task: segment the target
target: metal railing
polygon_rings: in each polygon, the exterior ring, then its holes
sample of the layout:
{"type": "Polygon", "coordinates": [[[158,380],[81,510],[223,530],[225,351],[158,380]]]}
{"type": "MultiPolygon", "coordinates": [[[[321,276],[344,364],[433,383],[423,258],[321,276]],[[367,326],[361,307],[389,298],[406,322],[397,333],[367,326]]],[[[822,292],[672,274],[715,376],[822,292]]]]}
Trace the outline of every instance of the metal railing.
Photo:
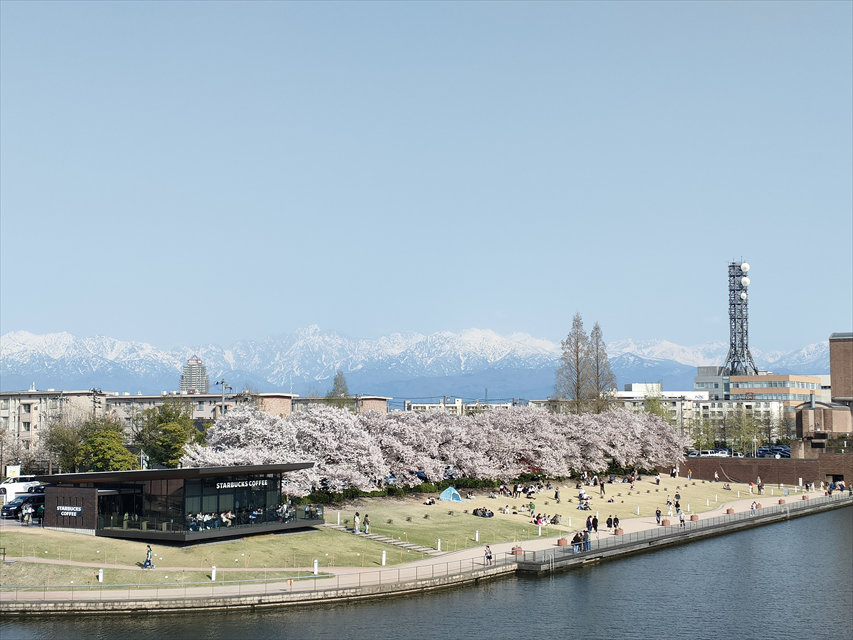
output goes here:
{"type": "Polygon", "coordinates": [[[709,530],[728,527],[732,524],[749,520],[759,522],[763,519],[783,513],[795,513],[815,506],[832,502],[848,502],[853,505],[853,498],[846,494],[837,493],[831,496],[824,496],[803,500],[801,496],[787,496],[771,497],[764,495],[763,499],[771,498],[778,503],[766,506],[760,502],[761,496],[755,501],[763,506],[753,511],[746,511],[696,520],[686,519],[683,527],[680,523],[662,526],[621,535],[607,534],[594,534],[590,540],[589,549],[584,549],[584,542],[579,543],[577,551],[571,541],[565,546],[558,546],[552,549],[535,551],[525,551],[518,557],[520,561],[547,563],[552,559],[556,561],[572,556],[582,557],[606,550],[632,546],[638,543],[656,541],[702,530],[709,530]],[[779,499],[785,500],[785,504],[778,504],[779,499]]]}
{"type": "Polygon", "coordinates": [[[370,570],[339,574],[322,573],[258,579],[189,582],[177,581],[172,585],[144,584],[37,585],[0,585],[0,600],[29,601],[121,601],[136,598],[207,598],[273,594],[302,593],[322,596],[325,591],[330,595],[342,590],[395,585],[395,590],[403,590],[427,580],[460,578],[505,573],[516,565],[516,557],[509,552],[497,555],[488,566],[484,558],[468,558],[424,565],[405,565],[393,568],[370,570]]]}
{"type": "Polygon", "coordinates": [[[247,528],[262,524],[289,523],[305,521],[307,525],[323,522],[323,507],[318,505],[311,505],[289,510],[281,516],[273,509],[254,514],[250,512],[240,513],[228,524],[223,521],[220,514],[205,521],[187,518],[161,517],[154,515],[123,519],[118,516],[99,516],[98,529],[111,530],[125,530],[144,531],[149,534],[168,533],[183,533],[188,535],[226,528],[230,531],[247,528]]]}
{"type": "Polygon", "coordinates": [[[527,551],[520,549],[494,554],[493,562],[487,565],[484,556],[424,564],[419,562],[390,568],[364,570],[338,574],[321,573],[305,575],[278,576],[260,579],[176,582],[168,585],[160,584],[21,585],[0,585],[0,600],[29,601],[108,601],[138,598],[206,598],[272,594],[303,593],[322,598],[324,592],[330,597],[342,589],[358,589],[395,585],[395,590],[403,591],[429,580],[464,580],[505,573],[515,569],[519,562],[538,562],[552,570],[556,562],[571,557],[581,559],[601,552],[679,536],[699,530],[723,529],[735,523],[751,520],[757,522],[784,513],[793,514],[821,504],[842,503],[853,505],[853,496],[835,493],[836,495],[787,501],[784,505],[768,505],[756,510],[718,516],[685,523],[685,528],[678,525],[660,526],[628,534],[599,536],[590,541],[590,549],[575,552],[571,544],[565,547],[555,546],[545,550],[527,551]]]}

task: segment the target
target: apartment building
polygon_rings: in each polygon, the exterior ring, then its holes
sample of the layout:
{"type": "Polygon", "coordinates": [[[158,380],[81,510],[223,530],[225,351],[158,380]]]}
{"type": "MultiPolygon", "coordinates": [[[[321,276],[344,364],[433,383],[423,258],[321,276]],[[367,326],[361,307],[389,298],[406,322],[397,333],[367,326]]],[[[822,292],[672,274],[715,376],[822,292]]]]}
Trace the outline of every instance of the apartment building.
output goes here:
{"type": "Polygon", "coordinates": [[[29,391],[0,393],[0,433],[6,436],[6,444],[27,451],[35,449],[38,445],[41,436],[52,422],[60,420],[84,420],[94,416],[101,416],[105,414],[107,394],[97,389],[70,391],[58,391],[51,389],[44,391],[30,389],[29,391]]]}

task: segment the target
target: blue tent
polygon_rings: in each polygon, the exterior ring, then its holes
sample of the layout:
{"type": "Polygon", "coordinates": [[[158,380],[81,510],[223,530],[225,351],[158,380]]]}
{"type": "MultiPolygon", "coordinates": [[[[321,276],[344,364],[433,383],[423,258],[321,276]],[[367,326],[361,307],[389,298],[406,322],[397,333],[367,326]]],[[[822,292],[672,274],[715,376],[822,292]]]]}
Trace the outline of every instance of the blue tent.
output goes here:
{"type": "Polygon", "coordinates": [[[464,502],[457,490],[453,487],[449,487],[440,494],[439,499],[445,501],[464,502]]]}

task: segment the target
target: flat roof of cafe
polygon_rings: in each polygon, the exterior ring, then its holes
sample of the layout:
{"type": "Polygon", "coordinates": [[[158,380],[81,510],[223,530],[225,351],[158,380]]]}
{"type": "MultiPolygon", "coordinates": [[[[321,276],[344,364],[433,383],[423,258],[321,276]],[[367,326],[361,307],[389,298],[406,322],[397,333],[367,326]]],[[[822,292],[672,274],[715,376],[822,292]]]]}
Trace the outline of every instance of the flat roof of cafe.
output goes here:
{"type": "Polygon", "coordinates": [[[170,469],[154,469],[117,471],[52,474],[35,476],[38,481],[53,484],[59,484],[113,482],[133,482],[151,480],[187,479],[213,477],[250,475],[272,473],[285,473],[314,467],[314,462],[301,462],[297,463],[238,466],[190,467],[170,469]]]}

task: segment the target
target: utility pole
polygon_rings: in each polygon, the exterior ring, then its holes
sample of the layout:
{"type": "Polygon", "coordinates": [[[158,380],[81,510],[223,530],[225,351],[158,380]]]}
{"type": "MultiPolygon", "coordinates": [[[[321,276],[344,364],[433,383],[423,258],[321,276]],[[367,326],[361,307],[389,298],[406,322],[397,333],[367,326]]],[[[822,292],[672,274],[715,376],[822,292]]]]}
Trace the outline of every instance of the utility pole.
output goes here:
{"type": "Polygon", "coordinates": [[[221,412],[220,417],[224,416],[225,412],[225,398],[226,390],[234,390],[226,384],[226,380],[224,378],[214,384],[221,386],[221,412]]]}

